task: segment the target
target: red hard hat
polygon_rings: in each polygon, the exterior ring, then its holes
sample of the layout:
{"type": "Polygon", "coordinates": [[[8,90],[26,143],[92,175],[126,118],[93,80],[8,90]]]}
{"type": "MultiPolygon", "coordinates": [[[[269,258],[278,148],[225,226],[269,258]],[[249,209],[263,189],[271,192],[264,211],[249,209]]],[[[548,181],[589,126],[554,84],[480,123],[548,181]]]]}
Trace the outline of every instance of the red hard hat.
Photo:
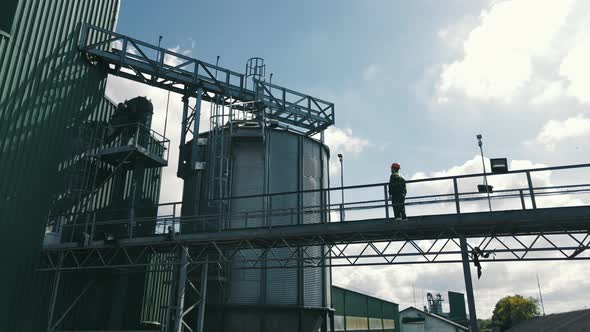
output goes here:
{"type": "Polygon", "coordinates": [[[391,165],[391,169],[395,169],[399,170],[401,167],[399,163],[394,163],[391,165]]]}

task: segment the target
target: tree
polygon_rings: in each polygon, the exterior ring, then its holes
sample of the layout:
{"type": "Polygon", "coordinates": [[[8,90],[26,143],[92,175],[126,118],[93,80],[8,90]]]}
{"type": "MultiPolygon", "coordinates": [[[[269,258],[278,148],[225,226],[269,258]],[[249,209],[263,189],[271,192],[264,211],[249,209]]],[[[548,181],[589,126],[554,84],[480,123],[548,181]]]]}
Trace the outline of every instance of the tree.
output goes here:
{"type": "Polygon", "coordinates": [[[494,309],[492,317],[492,324],[500,327],[503,331],[525,320],[527,320],[539,314],[538,304],[536,299],[530,297],[528,298],[518,295],[506,296],[498,301],[494,309]]]}
{"type": "Polygon", "coordinates": [[[479,323],[480,331],[483,332],[491,332],[492,330],[492,324],[491,319],[478,319],[479,323]]]}

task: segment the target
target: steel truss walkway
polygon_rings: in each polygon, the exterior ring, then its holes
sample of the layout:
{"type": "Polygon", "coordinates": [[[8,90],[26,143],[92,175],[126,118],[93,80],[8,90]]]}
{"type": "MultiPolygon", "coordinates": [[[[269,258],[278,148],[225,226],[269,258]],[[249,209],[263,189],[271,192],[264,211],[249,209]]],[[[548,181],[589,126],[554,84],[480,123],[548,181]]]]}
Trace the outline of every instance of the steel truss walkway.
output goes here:
{"type": "MultiPolygon", "coordinates": [[[[149,258],[157,253],[176,252],[182,247],[187,253],[187,264],[200,264],[204,262],[220,264],[235,260],[243,262],[244,268],[287,268],[295,266],[294,262],[303,261],[306,266],[335,266],[443,263],[457,263],[462,261],[460,241],[464,239],[471,255],[470,260],[495,261],[580,260],[590,259],[586,250],[590,245],[590,206],[540,208],[537,204],[546,196],[585,195],[590,194],[590,184],[583,184],[537,187],[533,185],[533,178],[542,173],[563,171],[571,173],[587,170],[590,164],[585,164],[516,171],[488,176],[493,184],[497,177],[525,176],[528,187],[496,190],[491,196],[492,202],[516,201],[518,207],[492,212],[462,212],[462,207],[486,199],[484,193],[459,191],[459,184],[469,183],[482,175],[475,174],[408,181],[408,189],[446,181],[453,184],[451,193],[407,197],[406,207],[420,211],[431,205],[443,205],[451,208],[455,213],[415,216],[406,221],[394,221],[389,214],[390,206],[384,184],[368,185],[231,198],[235,201],[266,198],[270,206],[277,206],[280,201],[283,207],[270,210],[237,212],[229,215],[210,215],[181,218],[175,213],[157,218],[154,236],[134,238],[119,237],[115,244],[107,244],[99,235],[92,237],[90,246],[82,247],[77,243],[65,243],[44,246],[40,270],[79,270],[84,269],[137,267],[149,265],[149,258]],[[324,208],[317,206],[298,208],[284,206],[287,201],[301,201],[304,195],[321,195],[337,197],[341,190],[346,190],[348,197],[360,191],[364,200],[333,204],[324,208]],[[223,219],[242,220],[243,228],[225,229],[223,219]],[[345,221],[318,222],[330,216],[343,217],[349,215],[345,221]],[[291,254],[286,256],[276,254],[277,248],[288,248],[291,254]],[[327,251],[319,254],[313,249],[325,244],[327,251]],[[319,223],[300,224],[311,216],[319,223]],[[381,197],[370,201],[370,193],[380,193],[381,197]],[[354,219],[353,212],[361,212],[359,219],[354,219]],[[202,228],[203,232],[195,232],[195,224],[202,228]],[[284,221],[283,225],[276,226],[276,220],[284,221]]],[[[94,224],[93,228],[102,226],[125,225],[128,219],[94,224]]],[[[180,211],[174,202],[171,209],[180,211]]],[[[65,228],[77,225],[61,225],[65,228]]]]}
{"type": "Polygon", "coordinates": [[[301,260],[308,266],[342,266],[437,263],[461,263],[459,238],[478,240],[468,244],[471,253],[476,247],[485,253],[494,253],[488,258],[481,257],[479,261],[521,261],[590,259],[584,252],[590,245],[590,206],[538,209],[530,211],[506,211],[415,217],[406,222],[394,222],[384,219],[350,222],[300,225],[253,229],[238,229],[213,232],[179,235],[171,240],[168,235],[120,240],[117,245],[104,245],[99,243],[83,249],[74,244],[67,244],[44,248],[44,270],[64,270],[135,267],[150,265],[149,258],[156,253],[173,253],[184,247],[187,251],[188,264],[216,263],[220,264],[236,260],[246,263],[245,268],[287,268],[298,267],[294,263],[301,260]],[[290,254],[286,256],[274,254],[277,248],[290,248],[290,254]],[[312,253],[320,245],[325,245],[329,250],[319,255],[312,253]],[[303,255],[296,255],[300,249],[303,255]]]}
{"type": "MultiPolygon", "coordinates": [[[[590,164],[585,164],[516,171],[490,175],[490,183],[495,184],[496,177],[523,177],[526,185],[500,189],[489,195],[494,208],[502,210],[491,212],[461,212],[474,208],[473,204],[486,199],[487,193],[458,190],[466,186],[472,188],[481,174],[474,174],[407,181],[409,191],[432,190],[434,183],[448,182],[449,186],[438,187],[442,194],[427,193],[406,198],[407,208],[427,212],[425,208],[432,205],[450,208],[454,213],[415,216],[406,221],[394,221],[390,216],[390,205],[385,184],[366,185],[320,190],[235,197],[230,200],[264,200],[269,208],[261,211],[240,211],[225,215],[178,217],[178,203],[164,204],[161,208],[171,208],[173,213],[148,220],[156,225],[153,235],[145,237],[115,236],[108,241],[92,233],[87,247],[76,243],[64,243],[43,246],[40,270],[56,272],[58,286],[60,273],[97,269],[147,269],[151,272],[177,267],[179,278],[176,283],[176,299],[163,326],[168,330],[179,332],[188,326],[184,318],[191,310],[198,310],[197,331],[202,331],[208,269],[223,270],[232,262],[232,268],[259,269],[306,267],[333,267],[395,264],[462,263],[471,325],[477,327],[477,320],[470,268],[471,261],[477,266],[479,276],[482,262],[569,260],[588,260],[590,256],[590,206],[579,197],[590,194],[590,184],[547,185],[535,187],[534,182],[550,172],[568,172],[565,179],[588,178],[578,172],[586,171],[590,164]],[[577,207],[542,207],[549,197],[565,197],[578,195],[577,207]],[[325,206],[301,206],[308,195],[330,203],[325,206]],[[339,197],[342,190],[358,200],[332,203],[331,197],[339,197]],[[229,219],[242,227],[227,228],[229,219]],[[191,302],[184,302],[185,295],[195,295],[191,302]],[[173,259],[154,262],[156,257],[169,257],[173,259]],[[191,271],[199,271],[200,277],[191,276],[191,271]]],[[[129,219],[92,224],[92,229],[106,227],[110,230],[130,224],[129,219]]],[[[57,296],[58,287],[54,286],[52,299],[57,296]]],[[[61,225],[74,228],[80,225],[61,225]]]]}
{"type": "MultiPolygon", "coordinates": [[[[497,261],[578,260],[590,259],[590,206],[587,200],[572,201],[576,207],[563,207],[565,203],[547,204],[547,198],[589,195],[590,187],[576,172],[587,170],[589,164],[514,171],[489,177],[496,189],[490,196],[490,212],[481,212],[487,193],[473,192],[482,173],[407,181],[410,196],[406,200],[410,221],[393,222],[386,183],[223,199],[227,206],[239,200],[261,201],[265,209],[253,211],[223,211],[219,215],[180,217],[180,203],[163,204],[158,216],[154,218],[93,222],[84,243],[72,243],[60,239],[56,244],[43,246],[39,271],[56,271],[49,316],[49,332],[55,332],[64,318],[93,283],[91,279],[70,306],[58,317],[55,308],[62,273],[98,269],[140,269],[150,272],[175,269],[178,275],[162,327],[165,331],[203,330],[208,269],[224,269],[231,260],[246,269],[289,268],[302,264],[309,267],[462,262],[472,329],[477,332],[475,308],[469,263],[497,261]],[[564,185],[534,184],[547,172],[569,172],[564,185]],[[156,226],[151,236],[134,237],[132,232],[118,232],[143,221],[156,226]],[[185,319],[189,312],[198,313],[191,327],[185,319]],[[496,176],[514,177],[517,181],[494,182],[496,176]],[[316,202],[319,206],[304,205],[303,202],[316,202]]],[[[254,78],[249,88],[248,76],[180,54],[110,31],[84,24],[81,30],[79,49],[88,60],[111,74],[182,94],[183,108],[180,147],[188,146],[188,133],[197,138],[202,100],[261,116],[266,126],[276,121],[306,135],[320,133],[334,122],[334,104],[254,78]],[[196,97],[195,108],[189,106],[190,97],[196,97]]],[[[183,178],[199,173],[198,144],[192,144],[188,172],[179,165],[178,175],[183,178]]],[[[81,225],[57,225],[73,234],[81,233],[81,225]]]]}

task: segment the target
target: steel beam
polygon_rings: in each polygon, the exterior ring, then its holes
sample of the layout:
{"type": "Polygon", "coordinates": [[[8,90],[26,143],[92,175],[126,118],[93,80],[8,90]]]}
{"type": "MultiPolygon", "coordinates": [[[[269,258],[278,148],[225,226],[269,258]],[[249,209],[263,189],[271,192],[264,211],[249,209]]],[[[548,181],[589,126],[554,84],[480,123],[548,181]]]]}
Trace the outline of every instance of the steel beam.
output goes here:
{"type": "Polygon", "coordinates": [[[201,111],[201,106],[203,93],[203,89],[200,87],[197,91],[196,103],[193,115],[193,139],[191,155],[191,163],[190,168],[192,171],[196,170],[196,164],[198,161],[199,146],[198,141],[200,121],[201,111]]]}
{"type": "Polygon", "coordinates": [[[179,153],[180,155],[177,170],[177,176],[183,178],[183,162],[184,158],[183,153],[185,147],[186,141],[188,121],[187,120],[188,116],[189,102],[189,97],[185,95],[182,97],[183,107],[181,125],[181,130],[179,148],[179,153]]]}
{"type": "Polygon", "coordinates": [[[203,332],[204,323],[205,317],[205,313],[207,293],[207,289],[208,267],[208,262],[202,265],[201,271],[200,290],[200,301],[197,313],[196,332],[203,332]]]}
{"type": "Polygon", "coordinates": [[[185,294],[187,279],[187,270],[189,265],[187,258],[187,250],[184,246],[180,248],[180,253],[177,282],[177,293],[175,307],[175,316],[173,332],[182,332],[183,320],[184,304],[185,294]]]}
{"type": "Polygon", "coordinates": [[[476,313],[474,296],[469,261],[470,263],[467,242],[464,236],[460,236],[460,241],[462,261],[466,290],[466,294],[467,298],[469,311],[470,331],[473,332],[478,332],[477,318],[476,313]]]}
{"type": "Polygon", "coordinates": [[[55,309],[56,303],[59,287],[61,276],[61,271],[56,271],[55,274],[53,285],[51,298],[50,303],[48,318],[48,323],[47,328],[48,326],[48,332],[52,332],[55,330],[53,324],[54,313],[55,309]]]}

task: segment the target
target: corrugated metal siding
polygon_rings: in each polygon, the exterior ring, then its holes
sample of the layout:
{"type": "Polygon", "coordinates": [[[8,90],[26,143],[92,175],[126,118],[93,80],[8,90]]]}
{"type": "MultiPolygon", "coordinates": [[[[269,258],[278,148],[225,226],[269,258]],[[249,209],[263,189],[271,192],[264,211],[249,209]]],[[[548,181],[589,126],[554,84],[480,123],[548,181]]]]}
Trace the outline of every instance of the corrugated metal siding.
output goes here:
{"type": "Polygon", "coordinates": [[[104,93],[105,74],[85,64],[77,50],[78,30],[83,21],[106,28],[113,28],[119,1],[91,0],[65,1],[39,0],[21,0],[18,5],[13,24],[11,37],[0,36],[0,152],[2,156],[0,160],[0,226],[3,234],[11,234],[2,241],[0,249],[8,255],[3,255],[5,267],[0,282],[0,319],[5,331],[43,331],[46,325],[49,281],[52,275],[35,273],[34,269],[39,259],[39,250],[54,189],[59,186],[58,164],[68,158],[69,142],[66,129],[73,119],[86,117],[95,111],[94,107],[102,101],[104,93]]]}
{"type": "MultiPolygon", "coordinates": [[[[232,196],[250,195],[322,188],[327,186],[325,172],[322,166],[327,166],[327,150],[315,140],[282,130],[269,130],[265,141],[237,141],[233,147],[232,196]],[[269,160],[265,162],[265,149],[269,150],[269,160]]],[[[260,271],[235,270],[231,272],[231,303],[250,304],[302,305],[319,307],[328,305],[329,269],[306,267],[299,270],[291,268],[281,269],[275,267],[260,271]],[[303,297],[298,296],[301,290],[303,297]]],[[[295,194],[276,196],[266,202],[259,198],[249,198],[232,201],[231,212],[261,211],[267,208],[274,210],[279,209],[291,209],[295,212],[298,205],[319,207],[322,203],[320,193],[312,193],[299,196],[295,194]]],[[[270,219],[271,225],[282,225],[300,223],[318,223],[322,220],[320,212],[304,214],[300,219],[295,216],[274,216],[270,219]]],[[[267,223],[264,219],[253,214],[247,220],[233,217],[229,224],[231,228],[250,227],[262,227],[267,223]]],[[[269,258],[280,257],[289,257],[293,254],[289,248],[268,253],[269,258]]],[[[324,248],[319,247],[309,248],[307,254],[318,258],[324,248]]],[[[242,250],[247,255],[251,254],[251,250],[242,250]]],[[[241,263],[233,262],[235,268],[239,267],[241,263]]]]}
{"type": "MultiPolygon", "coordinates": [[[[246,263],[239,261],[232,261],[232,266],[233,270],[230,273],[230,298],[229,302],[233,304],[261,304],[261,284],[263,270],[257,269],[238,269],[247,266],[246,263]]],[[[242,254],[249,259],[255,259],[260,256],[261,250],[259,249],[249,249],[245,250],[242,250],[242,254]]]]}
{"type": "Polygon", "coordinates": [[[450,310],[449,319],[456,321],[463,321],[467,320],[466,310],[465,303],[465,298],[463,293],[449,291],[448,294],[449,304],[450,310]]]}
{"type": "Polygon", "coordinates": [[[336,331],[386,331],[391,332],[396,331],[400,331],[401,327],[399,324],[399,309],[396,303],[390,302],[360,293],[342,288],[334,286],[332,288],[332,305],[335,311],[335,323],[336,331]]]}
{"type": "MultiPolygon", "coordinates": [[[[304,291],[304,305],[311,306],[320,307],[324,305],[324,300],[323,295],[325,294],[322,269],[317,267],[304,267],[303,279],[304,291]]],[[[305,250],[310,257],[320,257],[322,252],[322,247],[318,246],[310,247],[305,250]]]]}
{"type": "MultiPolygon", "coordinates": [[[[297,305],[298,293],[297,276],[298,270],[294,268],[271,268],[266,271],[266,303],[270,304],[297,305]]],[[[274,254],[275,255],[280,258],[290,257],[292,251],[288,248],[278,248],[273,250],[274,254]]],[[[269,255],[269,258],[274,258],[274,255],[269,255]]],[[[295,265],[294,261],[291,265],[295,265]]]]}
{"type": "MultiPolygon", "coordinates": [[[[270,166],[274,171],[269,173],[269,187],[268,192],[272,193],[297,191],[299,179],[297,166],[299,158],[298,149],[298,140],[294,138],[292,134],[282,131],[273,131],[269,136],[270,152],[270,166]]],[[[283,209],[287,214],[296,210],[298,201],[297,194],[283,195],[271,197],[270,207],[274,210],[283,209]]],[[[282,216],[272,216],[272,225],[283,225],[296,224],[298,221],[295,215],[291,214],[282,216]]]]}
{"type": "Polygon", "coordinates": [[[170,302],[171,295],[173,295],[173,290],[172,283],[174,276],[173,266],[167,265],[171,261],[178,260],[177,255],[171,254],[164,254],[160,253],[152,256],[150,260],[152,265],[147,269],[146,282],[144,287],[144,291],[141,320],[144,321],[161,322],[165,322],[167,307],[170,302]]]}

